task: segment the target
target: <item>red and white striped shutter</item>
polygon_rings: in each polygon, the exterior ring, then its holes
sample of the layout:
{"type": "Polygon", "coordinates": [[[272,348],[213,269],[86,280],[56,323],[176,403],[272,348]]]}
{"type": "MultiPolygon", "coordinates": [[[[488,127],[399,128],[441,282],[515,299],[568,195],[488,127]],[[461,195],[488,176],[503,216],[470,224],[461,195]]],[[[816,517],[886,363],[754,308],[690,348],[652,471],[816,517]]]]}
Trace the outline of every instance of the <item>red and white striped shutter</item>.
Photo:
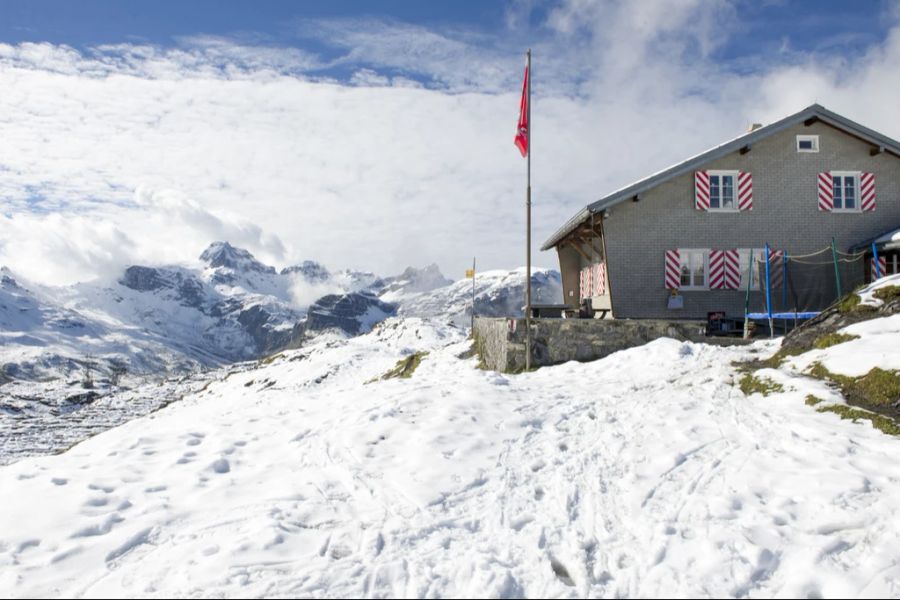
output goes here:
{"type": "Polygon", "coordinates": [[[741,277],[740,266],[740,258],[738,249],[724,250],[724,289],[739,289],[741,277]]]}
{"type": "Polygon", "coordinates": [[[707,211],[709,208],[710,203],[709,196],[709,177],[707,171],[695,171],[695,209],[707,211]]]}
{"type": "Polygon", "coordinates": [[[608,282],[608,274],[607,263],[603,262],[601,265],[602,285],[602,294],[605,295],[609,293],[608,282]]]}
{"type": "Polygon", "coordinates": [[[601,296],[606,294],[606,282],[605,263],[598,263],[593,266],[592,282],[593,284],[593,296],[601,296]]]}
{"type": "Polygon", "coordinates": [[[784,263],[783,259],[784,255],[784,250],[779,250],[769,249],[769,277],[772,290],[773,289],[781,289],[784,281],[784,263]]]}
{"type": "Polygon", "coordinates": [[[748,172],[740,172],[738,179],[738,207],[740,211],[751,210],[753,209],[752,175],[748,172]]]}
{"type": "Polygon", "coordinates": [[[666,289],[680,289],[681,269],[680,253],[677,249],[665,251],[665,285],[666,289]]]}
{"type": "Polygon", "coordinates": [[[862,172],[860,179],[860,183],[861,207],[862,211],[874,211],[876,202],[875,181],[874,174],[870,172],[862,172]]]}
{"type": "Polygon", "coordinates": [[[709,289],[722,289],[724,286],[724,251],[720,250],[711,250],[709,256],[709,289]]]}
{"type": "Polygon", "coordinates": [[[580,298],[582,299],[590,297],[591,293],[591,268],[589,266],[581,269],[580,274],[580,298]]]}
{"type": "Polygon", "coordinates": [[[834,199],[833,198],[834,193],[833,188],[833,178],[830,172],[824,172],[818,174],[818,207],[820,211],[832,211],[834,199]]]}
{"type": "MultiPolygon", "coordinates": [[[[878,256],[878,265],[880,269],[880,274],[883,278],[886,274],[886,270],[887,264],[885,256],[878,256]]],[[[875,281],[878,277],[878,272],[876,272],[876,263],[873,257],[870,261],[870,281],[875,281]]]]}

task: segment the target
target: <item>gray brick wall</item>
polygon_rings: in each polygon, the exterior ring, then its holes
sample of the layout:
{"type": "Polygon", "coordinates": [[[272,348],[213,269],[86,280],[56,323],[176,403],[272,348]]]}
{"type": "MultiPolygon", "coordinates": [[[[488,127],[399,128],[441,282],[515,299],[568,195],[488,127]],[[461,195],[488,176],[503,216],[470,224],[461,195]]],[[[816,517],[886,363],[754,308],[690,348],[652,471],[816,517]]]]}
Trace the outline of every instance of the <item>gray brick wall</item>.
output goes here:
{"type": "MultiPolygon", "coordinates": [[[[838,249],[844,250],[893,226],[900,226],[900,159],[887,153],[871,156],[869,144],[820,122],[809,126],[799,125],[756,143],[748,154],[741,155],[737,152],[710,162],[703,168],[748,171],[753,174],[754,210],[736,213],[719,213],[699,211],[694,208],[694,173],[683,174],[644,193],[639,202],[626,201],[612,208],[610,218],[604,223],[609,257],[609,270],[615,318],[705,318],[708,311],[723,310],[734,316],[743,315],[745,292],[733,290],[681,291],[684,301],[683,310],[667,310],[669,291],[664,288],[664,252],[674,248],[760,248],[768,241],[772,248],[787,249],[791,255],[805,254],[822,248],[835,236],[838,249]],[[872,171],[876,177],[877,207],[874,212],[849,214],[818,211],[817,206],[817,174],[831,170],[872,171]],[[820,149],[819,153],[797,153],[795,139],[797,134],[819,135],[820,149]]],[[[844,290],[863,282],[863,268],[844,268],[844,290]]],[[[758,307],[763,303],[758,292],[752,292],[751,304],[758,307]]],[[[562,267],[571,270],[571,258],[562,267]]]]}

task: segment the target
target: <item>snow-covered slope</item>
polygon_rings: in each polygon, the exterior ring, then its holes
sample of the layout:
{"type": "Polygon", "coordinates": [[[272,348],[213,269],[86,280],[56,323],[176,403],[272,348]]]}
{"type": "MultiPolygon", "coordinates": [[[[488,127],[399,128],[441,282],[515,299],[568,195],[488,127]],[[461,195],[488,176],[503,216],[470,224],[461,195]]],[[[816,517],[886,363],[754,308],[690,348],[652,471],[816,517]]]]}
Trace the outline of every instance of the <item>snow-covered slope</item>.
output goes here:
{"type": "MultiPolygon", "coordinates": [[[[424,293],[406,294],[398,298],[400,306],[399,315],[442,318],[462,327],[469,327],[471,311],[473,283],[471,279],[463,279],[446,286],[440,287],[424,293]]],[[[513,270],[495,270],[478,273],[475,279],[475,311],[478,316],[522,316],[525,299],[525,267],[513,270]]],[[[543,269],[533,269],[531,278],[533,303],[559,303],[562,298],[561,280],[558,271],[543,269]]]]}
{"type": "MultiPolygon", "coordinates": [[[[400,276],[380,278],[371,273],[346,270],[333,273],[311,260],[279,271],[258,261],[248,251],[215,241],[201,254],[199,267],[132,265],[117,278],[60,288],[37,286],[4,270],[0,290],[0,379],[44,379],[70,375],[86,361],[95,362],[102,373],[114,362],[126,365],[130,372],[147,375],[180,374],[259,357],[302,344],[330,329],[353,335],[366,332],[377,323],[399,311],[407,315],[442,318],[467,325],[470,312],[470,280],[452,283],[433,265],[421,269],[407,268],[400,276]]],[[[479,273],[477,307],[479,315],[521,314],[524,273],[520,271],[479,273]]],[[[539,271],[533,276],[536,302],[543,296],[558,298],[558,273],[539,271]]]]}
{"type": "Polygon", "coordinates": [[[94,311],[83,312],[69,307],[52,295],[56,290],[49,290],[18,281],[6,270],[0,279],[0,375],[0,383],[11,378],[22,378],[26,379],[62,377],[81,368],[82,363],[95,357],[126,357],[133,372],[157,372],[170,368],[177,370],[190,370],[192,364],[167,340],[146,329],[130,328],[94,311]]]}
{"type": "MultiPolygon", "coordinates": [[[[59,456],[25,459],[0,470],[0,595],[19,597],[55,596],[526,597],[756,597],[900,597],[899,522],[895,515],[900,496],[900,441],[865,425],[817,412],[802,401],[811,390],[824,396],[826,384],[795,375],[780,393],[743,395],[732,362],[775,351],[778,342],[726,348],[663,339],[589,364],[571,363],[512,377],[478,370],[474,360],[457,357],[468,347],[464,331],[441,322],[394,318],[358,338],[320,338],[253,368],[222,370],[213,383],[165,409],[92,438],[59,456]],[[417,351],[429,351],[410,379],[379,379],[399,359],[417,351]]],[[[900,330],[892,320],[882,326],[900,343],[900,330]]]]}

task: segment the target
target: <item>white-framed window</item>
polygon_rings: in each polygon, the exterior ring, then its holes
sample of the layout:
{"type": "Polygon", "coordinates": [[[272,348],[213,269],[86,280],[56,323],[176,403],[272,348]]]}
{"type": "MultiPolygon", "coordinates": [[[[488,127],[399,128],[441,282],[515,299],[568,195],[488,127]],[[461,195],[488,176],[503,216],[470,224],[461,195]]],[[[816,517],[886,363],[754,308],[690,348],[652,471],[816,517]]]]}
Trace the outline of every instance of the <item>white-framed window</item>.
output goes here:
{"type": "Polygon", "coordinates": [[[886,257],[886,265],[885,272],[881,275],[890,275],[900,273],[900,254],[895,253],[891,256],[886,257]]]}
{"type": "Polygon", "coordinates": [[[859,172],[841,171],[832,171],[833,199],[833,211],[860,212],[859,193],[859,172]]]}
{"type": "Polygon", "coordinates": [[[765,252],[765,248],[756,248],[752,249],[752,265],[751,262],[751,249],[743,248],[738,249],[741,277],[740,289],[747,290],[748,276],[750,279],[750,290],[760,290],[760,266],[764,260],[765,252]]]}
{"type": "Polygon", "coordinates": [[[680,274],[680,289],[685,290],[704,290],[708,289],[708,265],[709,249],[679,249],[679,253],[681,265],[680,274]]]}
{"type": "Polygon", "coordinates": [[[738,210],[737,197],[737,193],[738,171],[708,171],[709,183],[709,210],[729,212],[738,210]]]}
{"type": "Polygon", "coordinates": [[[796,135],[796,144],[797,152],[804,153],[819,153],[819,135],[796,135]]]}

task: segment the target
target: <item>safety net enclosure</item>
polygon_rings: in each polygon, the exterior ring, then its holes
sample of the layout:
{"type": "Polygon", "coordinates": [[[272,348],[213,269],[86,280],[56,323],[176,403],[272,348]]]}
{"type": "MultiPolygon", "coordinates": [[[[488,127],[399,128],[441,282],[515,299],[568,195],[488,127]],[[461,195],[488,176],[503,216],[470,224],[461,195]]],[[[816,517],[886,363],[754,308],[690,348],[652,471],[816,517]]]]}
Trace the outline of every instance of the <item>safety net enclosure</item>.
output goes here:
{"type": "Polygon", "coordinates": [[[747,278],[745,318],[751,320],[768,320],[773,329],[775,320],[794,321],[809,319],[836,302],[844,295],[866,279],[867,254],[864,250],[846,252],[839,250],[831,243],[818,250],[801,254],[791,253],[789,249],[779,249],[767,247],[751,259],[748,269],[752,270],[752,277],[747,278]],[[750,294],[751,289],[763,292],[759,294],[750,294]]]}

